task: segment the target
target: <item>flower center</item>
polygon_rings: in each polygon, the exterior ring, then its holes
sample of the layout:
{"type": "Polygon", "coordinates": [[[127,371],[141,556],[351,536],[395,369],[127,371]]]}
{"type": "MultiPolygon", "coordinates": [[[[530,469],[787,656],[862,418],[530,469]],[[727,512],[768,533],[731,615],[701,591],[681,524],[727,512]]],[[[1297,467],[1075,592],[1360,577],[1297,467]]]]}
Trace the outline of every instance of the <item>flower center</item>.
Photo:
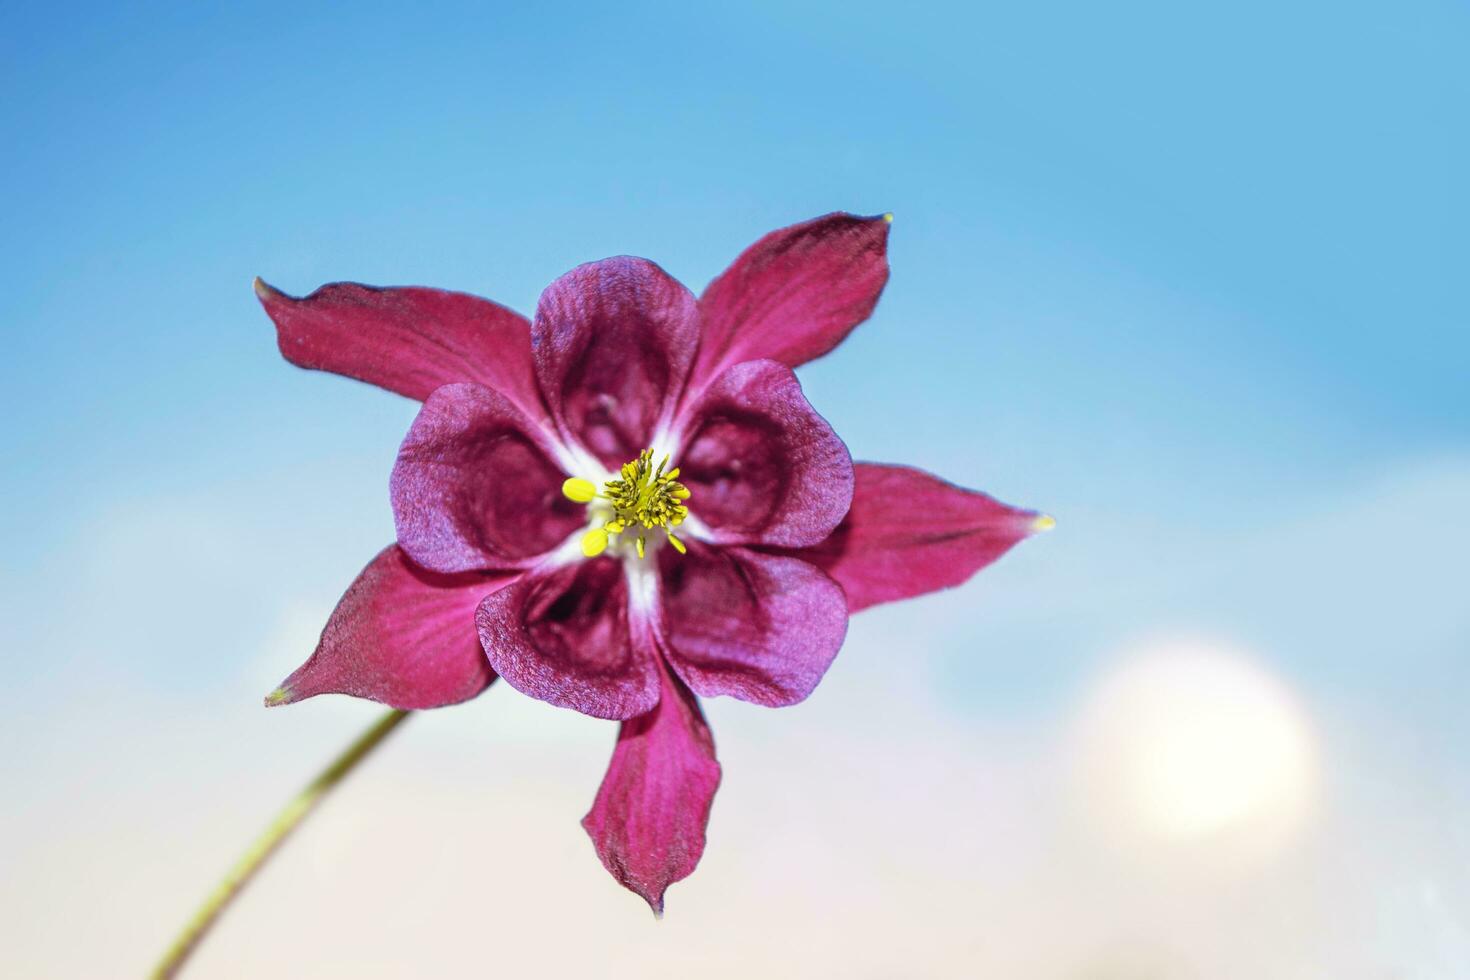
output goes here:
{"type": "Polygon", "coordinates": [[[606,482],[600,494],[591,480],[568,478],[561,489],[569,500],[592,505],[594,515],[599,509],[608,512],[604,523],[587,531],[582,538],[582,551],[588,557],[600,556],[609,546],[610,538],[637,527],[635,546],[639,559],[646,555],[646,532],[656,528],[662,529],[670,543],[682,555],[687,548],[671,529],[682,523],[689,513],[685,502],[691,495],[689,489],[677,481],[678,467],[665,471],[669,460],[667,454],[654,469],[652,449],[646,449],[635,459],[621,466],[619,477],[606,482]]]}

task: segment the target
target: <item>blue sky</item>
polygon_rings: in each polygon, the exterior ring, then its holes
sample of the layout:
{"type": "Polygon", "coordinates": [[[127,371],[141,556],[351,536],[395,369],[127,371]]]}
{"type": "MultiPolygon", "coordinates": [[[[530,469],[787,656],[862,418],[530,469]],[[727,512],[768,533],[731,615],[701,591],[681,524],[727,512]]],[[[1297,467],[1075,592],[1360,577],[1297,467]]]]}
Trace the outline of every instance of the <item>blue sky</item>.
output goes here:
{"type": "MultiPolygon", "coordinates": [[[[861,458],[909,461],[1057,516],[1061,525],[958,592],[857,619],[853,635],[909,637],[919,683],[944,713],[973,720],[1061,714],[1123,645],[1159,630],[1202,630],[1249,646],[1326,718],[1374,719],[1363,738],[1433,760],[1423,785],[1455,785],[1470,629],[1462,598],[1470,472],[1470,198],[1467,194],[1470,12],[1462,3],[1415,0],[1400,4],[831,5],[768,3],[706,13],[681,5],[354,5],[349,13],[293,4],[16,6],[0,13],[0,296],[4,570],[0,645],[30,752],[63,752],[53,718],[77,689],[248,708],[307,652],[271,644],[311,633],[351,575],[391,534],[385,478],[414,406],[390,394],[285,366],[249,287],[256,274],[295,294],[337,279],[463,288],[529,312],[544,284],[579,262],[623,252],[651,257],[697,289],[765,230],[828,211],[894,212],[891,283],[875,316],[838,352],[802,372],[807,392],[861,458]]],[[[112,718],[125,734],[153,724],[142,707],[112,718]]]]}
{"type": "Polygon", "coordinates": [[[896,212],[892,284],[876,318],[839,355],[809,369],[806,385],[862,457],[908,459],[1068,518],[1094,507],[1240,533],[1404,462],[1466,447],[1470,303],[1459,281],[1467,251],[1466,132],[1456,121],[1470,82],[1456,56],[1468,16],[1456,4],[1403,6],[1391,19],[1375,7],[1247,5],[1186,15],[1161,4],[1026,11],[758,6],[717,16],[655,6],[573,9],[550,25],[533,11],[361,6],[351,16],[262,5],[215,11],[166,5],[97,8],[62,25],[38,7],[7,13],[1,121],[17,138],[5,152],[2,318],[12,343],[0,370],[7,405],[5,534],[22,567],[54,552],[57,536],[120,498],[199,480],[234,481],[328,453],[372,455],[382,471],[410,410],[390,399],[283,368],[247,285],[256,273],[299,293],[331,279],[434,284],[480,292],[527,311],[543,284],[578,261],[623,252],[651,256],[697,287],[763,230],[830,209],[896,212]]]}

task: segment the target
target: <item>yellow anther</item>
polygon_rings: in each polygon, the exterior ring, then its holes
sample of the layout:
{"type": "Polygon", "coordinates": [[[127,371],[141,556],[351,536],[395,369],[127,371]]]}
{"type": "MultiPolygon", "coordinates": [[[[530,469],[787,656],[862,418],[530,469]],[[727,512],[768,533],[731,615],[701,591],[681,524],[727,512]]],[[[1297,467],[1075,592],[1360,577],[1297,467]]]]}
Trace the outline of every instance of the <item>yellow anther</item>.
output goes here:
{"type": "Polygon", "coordinates": [[[602,528],[594,528],[587,531],[584,535],[581,542],[583,554],[588,558],[595,557],[603,553],[608,545],[608,532],[602,528]]]}
{"type": "Polygon", "coordinates": [[[683,502],[690,497],[689,489],[677,481],[679,468],[667,469],[670,458],[666,455],[655,467],[652,452],[650,448],[619,468],[619,478],[608,481],[598,497],[613,510],[603,526],[607,533],[614,534],[636,526],[639,530],[634,546],[640,558],[646,554],[646,531],[658,528],[667,532],[684,521],[689,512],[683,502]]]}
{"type": "Polygon", "coordinates": [[[1056,527],[1057,522],[1052,516],[1043,514],[1038,516],[1033,520],[1032,525],[1033,531],[1040,532],[1048,531],[1056,527]]]}
{"type": "Polygon", "coordinates": [[[582,503],[587,503],[593,500],[597,494],[596,486],[591,481],[573,477],[565,480],[562,486],[562,491],[565,497],[575,502],[582,503]]]}
{"type": "Polygon", "coordinates": [[[677,481],[679,468],[666,469],[670,458],[666,455],[656,468],[653,464],[653,452],[650,448],[619,468],[620,477],[607,481],[600,493],[591,481],[573,477],[565,480],[562,486],[563,495],[574,502],[589,504],[589,516],[603,523],[586,531],[581,538],[582,553],[589,558],[603,554],[610,545],[610,538],[632,528],[638,528],[634,546],[639,559],[645,557],[647,550],[646,530],[662,529],[680,555],[687,552],[686,545],[671,532],[689,516],[689,508],[683,503],[691,497],[689,489],[677,481]]]}

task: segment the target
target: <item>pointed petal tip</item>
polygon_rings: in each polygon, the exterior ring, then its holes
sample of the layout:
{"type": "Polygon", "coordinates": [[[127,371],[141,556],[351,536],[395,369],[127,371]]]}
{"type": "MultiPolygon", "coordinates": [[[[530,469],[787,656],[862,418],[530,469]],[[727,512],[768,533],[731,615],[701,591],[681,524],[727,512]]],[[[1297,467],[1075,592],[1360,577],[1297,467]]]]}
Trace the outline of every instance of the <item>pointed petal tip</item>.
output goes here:
{"type": "Polygon", "coordinates": [[[894,214],[891,212],[886,212],[881,215],[881,218],[885,224],[891,225],[894,220],[894,214]]]}
{"type": "Polygon", "coordinates": [[[259,299],[264,302],[272,301],[280,297],[282,294],[264,281],[261,277],[256,276],[253,281],[253,289],[259,299]]]}
{"type": "Polygon", "coordinates": [[[623,885],[643,899],[647,903],[655,921],[663,921],[665,913],[665,903],[664,896],[666,888],[660,889],[655,893],[651,891],[647,891],[631,882],[623,881],[623,885]]]}
{"type": "Polygon", "coordinates": [[[293,692],[289,687],[282,685],[265,696],[263,704],[267,707],[274,707],[289,703],[293,700],[293,692]]]}
{"type": "Polygon", "coordinates": [[[1032,520],[1030,524],[1030,530],[1034,533],[1043,533],[1051,530],[1055,528],[1057,524],[1056,519],[1050,515],[1046,514],[1038,514],[1032,520]]]}

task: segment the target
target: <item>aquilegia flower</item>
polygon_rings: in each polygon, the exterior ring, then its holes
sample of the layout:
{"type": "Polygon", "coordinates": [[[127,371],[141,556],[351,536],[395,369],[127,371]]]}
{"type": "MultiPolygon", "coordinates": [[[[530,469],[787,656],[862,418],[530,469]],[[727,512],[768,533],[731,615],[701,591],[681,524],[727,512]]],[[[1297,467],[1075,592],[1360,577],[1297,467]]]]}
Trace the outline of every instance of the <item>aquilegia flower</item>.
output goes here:
{"type": "Polygon", "coordinates": [[[399,452],[390,485],[398,539],[367,566],[330,617],[314,655],[266,699],[276,705],[334,691],[413,710],[452,704],[478,695],[498,675],[529,696],[623,724],[608,771],[584,824],[607,870],[661,912],[666,886],[691,874],[704,849],[706,821],[721,772],[697,697],[728,695],[768,707],[798,703],[813,691],[840,648],[851,612],[958,584],[1050,520],[906,467],[852,462],[845,445],[807,402],[791,369],[830,350],[871,313],[887,278],[888,218],[833,214],[772,233],[747,250],[698,298],[649,260],[621,257],[580,266],[545,289],[532,321],[487,300],[439,290],[332,284],[296,300],[257,281],[257,293],[277,327],[281,353],[295,365],[344,374],[425,402],[399,452]]]}

